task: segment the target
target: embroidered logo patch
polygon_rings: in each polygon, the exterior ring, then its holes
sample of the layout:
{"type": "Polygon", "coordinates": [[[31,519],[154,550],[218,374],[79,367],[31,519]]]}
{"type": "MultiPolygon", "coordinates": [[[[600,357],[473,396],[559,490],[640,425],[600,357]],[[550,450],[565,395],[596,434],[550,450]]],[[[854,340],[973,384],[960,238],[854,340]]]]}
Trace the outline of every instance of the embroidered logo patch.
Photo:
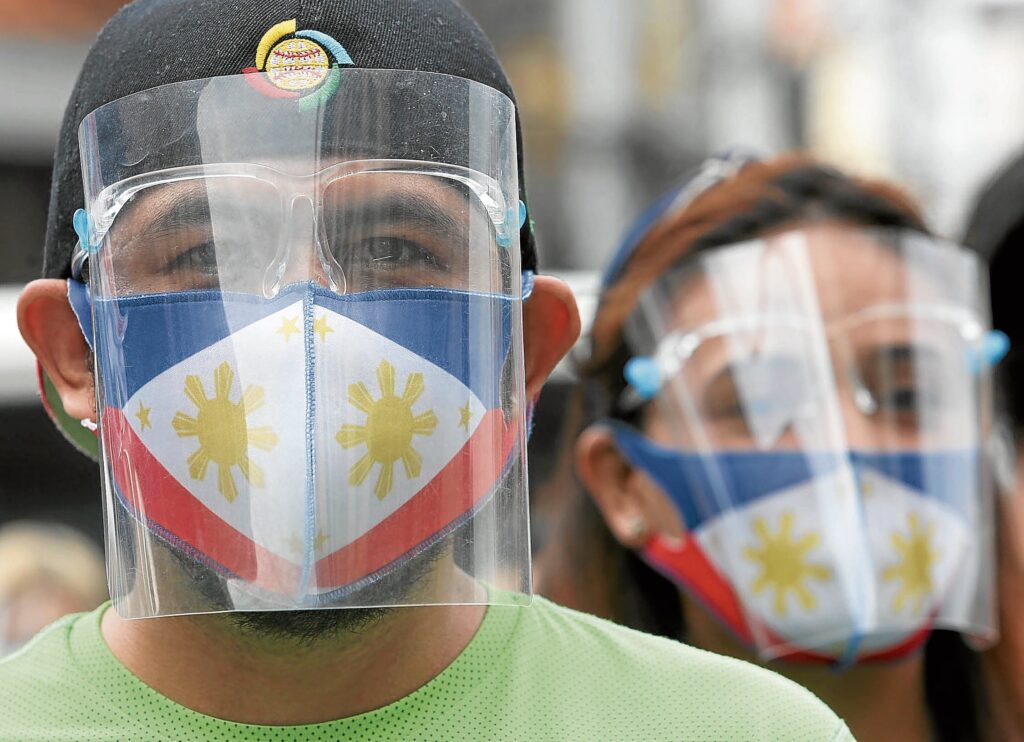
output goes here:
{"type": "Polygon", "coordinates": [[[327,51],[315,42],[304,38],[294,38],[283,41],[272,49],[266,61],[265,69],[271,82],[282,90],[299,92],[317,88],[323,83],[329,73],[331,66],[327,51]]]}
{"type": "Polygon", "coordinates": [[[331,36],[315,30],[297,30],[297,20],[293,19],[273,26],[262,38],[257,49],[254,66],[244,70],[254,88],[269,97],[297,99],[301,97],[304,105],[315,105],[330,98],[337,90],[339,82],[337,72],[341,66],[354,64],[346,49],[331,36]]]}

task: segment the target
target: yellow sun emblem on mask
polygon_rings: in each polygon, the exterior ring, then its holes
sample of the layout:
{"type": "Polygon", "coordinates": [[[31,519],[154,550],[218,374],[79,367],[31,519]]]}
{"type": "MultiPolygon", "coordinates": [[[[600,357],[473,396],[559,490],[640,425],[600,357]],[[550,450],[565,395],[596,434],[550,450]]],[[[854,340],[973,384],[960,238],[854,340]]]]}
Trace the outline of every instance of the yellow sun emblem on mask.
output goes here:
{"type": "Polygon", "coordinates": [[[901,612],[908,601],[913,601],[915,613],[920,613],[924,606],[926,598],[933,592],[932,568],[939,556],[939,552],[931,546],[931,537],[934,529],[933,524],[927,524],[923,529],[917,513],[911,513],[908,518],[909,532],[906,536],[898,531],[891,534],[891,542],[900,559],[898,563],[888,566],[882,573],[883,582],[899,580],[902,584],[894,600],[893,608],[897,612],[901,612]]]}
{"type": "Polygon", "coordinates": [[[172,426],[180,438],[198,437],[199,447],[188,459],[189,473],[194,480],[203,480],[210,462],[214,462],[218,467],[218,490],[230,503],[236,499],[238,492],[232,472],[233,467],[238,467],[245,479],[255,488],[262,488],[265,483],[264,473],[248,456],[249,445],[269,452],[278,444],[278,437],[271,427],[248,428],[247,416],[265,404],[265,395],[262,387],[249,385],[238,402],[232,402],[229,397],[235,375],[228,363],[224,362],[214,370],[214,398],[207,398],[200,376],[190,375],[185,378],[184,392],[198,409],[196,418],[179,411],[172,420],[172,426]]]}
{"type": "Polygon", "coordinates": [[[762,571],[751,587],[756,596],[769,587],[774,590],[773,610],[781,618],[787,614],[787,595],[792,592],[804,610],[812,610],[816,605],[815,597],[806,586],[805,581],[809,579],[826,580],[832,576],[830,570],[825,566],[808,562],[806,555],[820,543],[820,536],[816,533],[809,533],[798,539],[793,539],[794,516],[792,512],[784,512],[781,517],[778,534],[771,533],[764,518],[757,518],[753,527],[762,544],[756,548],[746,547],[743,552],[747,559],[760,565],[762,571]]]}
{"type": "Polygon", "coordinates": [[[432,409],[415,417],[412,412],[412,407],[422,394],[425,387],[422,373],[413,373],[408,376],[402,397],[395,394],[395,369],[389,362],[383,360],[376,371],[381,397],[375,400],[363,382],[349,385],[349,403],[367,415],[365,425],[344,425],[336,436],[338,443],[346,449],[365,444],[368,452],[350,469],[349,485],[361,485],[375,464],[381,464],[374,491],[377,498],[383,500],[392,489],[394,464],[401,459],[407,479],[412,479],[420,475],[422,456],[411,446],[414,435],[429,436],[435,431],[438,421],[432,409]]]}

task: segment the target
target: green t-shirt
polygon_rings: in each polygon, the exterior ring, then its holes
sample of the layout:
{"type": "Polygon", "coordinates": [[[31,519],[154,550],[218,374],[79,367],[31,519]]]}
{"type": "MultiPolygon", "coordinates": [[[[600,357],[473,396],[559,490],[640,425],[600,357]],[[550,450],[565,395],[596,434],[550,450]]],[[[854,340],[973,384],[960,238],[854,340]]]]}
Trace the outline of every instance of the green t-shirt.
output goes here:
{"type": "Polygon", "coordinates": [[[852,739],[845,725],[810,692],[766,670],[660,638],[645,635],[537,598],[531,607],[490,607],[476,636],[455,661],[437,677],[407,697],[377,710],[335,722],[295,727],[265,727],[226,722],[188,710],[148,688],[117,661],[101,637],[100,622],[104,609],[59,620],[17,653],[0,662],[0,741],[93,742],[101,740],[277,741],[294,740],[517,740],[807,740],[840,742],[852,739]]]}

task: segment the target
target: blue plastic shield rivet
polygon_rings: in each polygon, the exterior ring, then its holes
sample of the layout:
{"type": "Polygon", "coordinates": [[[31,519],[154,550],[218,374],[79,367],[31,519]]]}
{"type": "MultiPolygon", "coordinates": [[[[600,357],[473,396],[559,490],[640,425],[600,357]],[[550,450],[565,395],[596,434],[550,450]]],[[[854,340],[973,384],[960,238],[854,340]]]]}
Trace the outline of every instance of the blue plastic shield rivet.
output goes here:
{"type": "Polygon", "coordinates": [[[89,218],[87,212],[83,209],[79,209],[75,211],[73,218],[73,227],[84,250],[90,251],[89,230],[89,218]]]}
{"type": "Polygon", "coordinates": [[[624,377],[642,399],[649,400],[656,396],[661,386],[661,373],[655,358],[641,357],[629,359],[624,370],[624,377]]]}
{"type": "Polygon", "coordinates": [[[1004,332],[997,330],[991,330],[986,335],[983,342],[983,357],[989,366],[994,366],[1000,362],[1008,353],[1010,349],[1010,339],[1004,332]]]}
{"type": "Polygon", "coordinates": [[[982,339],[978,346],[968,350],[968,361],[973,372],[978,373],[995,366],[1006,356],[1010,349],[1010,339],[1004,332],[997,330],[990,330],[982,339]]]}
{"type": "Polygon", "coordinates": [[[512,207],[509,207],[506,212],[505,216],[505,220],[500,233],[497,237],[497,242],[499,246],[506,248],[511,247],[512,242],[512,238],[509,233],[511,232],[511,225],[514,214],[512,207]]]}
{"type": "MultiPolygon", "coordinates": [[[[497,235],[497,242],[499,246],[506,248],[511,247],[512,243],[512,237],[505,233],[497,235]]],[[[525,225],[527,215],[525,202],[519,201],[519,230],[525,225]]],[[[511,206],[507,211],[506,216],[506,224],[510,227],[515,215],[514,210],[511,206]]]]}

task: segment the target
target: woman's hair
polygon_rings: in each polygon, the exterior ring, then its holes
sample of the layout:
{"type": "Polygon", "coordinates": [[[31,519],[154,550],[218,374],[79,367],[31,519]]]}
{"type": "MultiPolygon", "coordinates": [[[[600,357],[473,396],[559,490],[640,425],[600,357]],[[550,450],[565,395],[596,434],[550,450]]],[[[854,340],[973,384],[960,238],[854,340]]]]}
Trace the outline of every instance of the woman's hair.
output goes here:
{"type": "MultiPolygon", "coordinates": [[[[589,589],[584,607],[635,629],[679,639],[687,637],[678,589],[615,539],[592,501],[572,475],[573,439],[590,423],[610,416],[638,425],[644,412],[625,410],[616,404],[625,388],[624,367],[630,356],[622,331],[641,294],[662,274],[703,250],[752,239],[789,227],[826,220],[864,227],[893,227],[928,233],[917,206],[902,190],[883,182],[853,178],[798,154],[746,165],[740,171],[702,193],[675,212],[669,212],[653,225],[612,277],[608,276],[592,326],[590,356],[580,364],[580,392],[567,419],[567,441],[555,486],[574,493],[552,548],[556,550],[541,570],[540,590],[555,593],[566,582],[589,589]]],[[[978,728],[973,699],[973,655],[955,635],[933,635],[927,647],[927,697],[943,739],[974,739],[978,728]]]]}

